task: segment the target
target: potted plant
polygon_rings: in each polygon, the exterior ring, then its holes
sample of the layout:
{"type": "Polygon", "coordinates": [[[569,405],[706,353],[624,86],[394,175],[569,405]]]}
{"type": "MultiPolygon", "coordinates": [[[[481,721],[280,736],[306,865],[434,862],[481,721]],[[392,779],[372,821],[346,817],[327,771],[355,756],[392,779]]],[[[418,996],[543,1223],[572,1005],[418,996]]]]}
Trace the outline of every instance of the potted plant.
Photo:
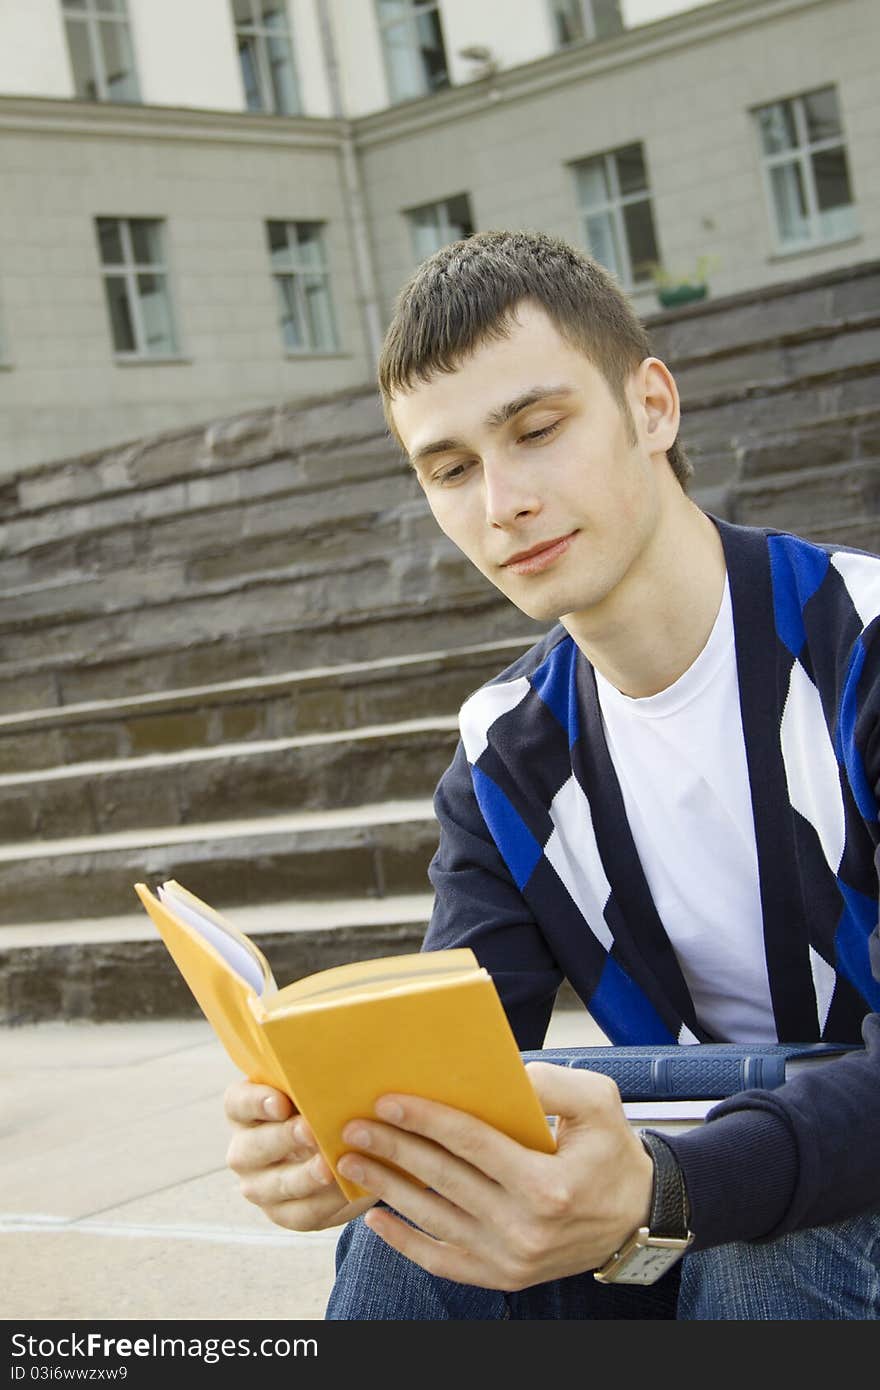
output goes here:
{"type": "Polygon", "coordinates": [[[651,272],[659,303],[663,307],[674,307],[704,299],[708,294],[708,275],[719,263],[717,257],[702,254],[691,271],[668,270],[658,263],[652,263],[651,272]]]}

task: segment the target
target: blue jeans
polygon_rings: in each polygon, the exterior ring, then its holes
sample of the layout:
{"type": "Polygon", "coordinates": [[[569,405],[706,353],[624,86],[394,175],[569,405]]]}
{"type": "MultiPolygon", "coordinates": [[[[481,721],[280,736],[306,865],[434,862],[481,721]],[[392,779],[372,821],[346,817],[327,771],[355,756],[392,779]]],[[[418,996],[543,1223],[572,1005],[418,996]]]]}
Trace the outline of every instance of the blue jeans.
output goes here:
{"type": "Polygon", "coordinates": [[[767,1243],[736,1242],[688,1255],[652,1286],[601,1285],[589,1272],[508,1294],[436,1278],[394,1251],[358,1219],[345,1228],[337,1245],[336,1280],[325,1315],[328,1320],[652,1319],[705,1320],[875,1320],[880,1318],[880,1212],[861,1215],[833,1225],[801,1231],[767,1243]]]}

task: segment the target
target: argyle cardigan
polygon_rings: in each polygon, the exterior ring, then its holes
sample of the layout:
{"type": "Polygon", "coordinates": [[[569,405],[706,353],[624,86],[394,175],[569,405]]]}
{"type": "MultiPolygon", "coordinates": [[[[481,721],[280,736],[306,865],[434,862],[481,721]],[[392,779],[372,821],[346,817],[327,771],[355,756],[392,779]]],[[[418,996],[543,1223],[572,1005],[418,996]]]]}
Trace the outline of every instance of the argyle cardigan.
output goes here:
{"type": "MultiPolygon", "coordinates": [[[[849,549],[818,545],[782,532],[737,527],[713,518],[722,538],[730,583],[741,710],[755,826],[766,963],[778,1040],[865,1041],[866,1050],[823,1065],[774,1091],[749,1091],[716,1106],[707,1125],[668,1138],[684,1168],[698,1248],[733,1239],[759,1238],[837,1220],[880,1205],[880,945],[877,933],[880,752],[880,557],[849,549]]],[[[692,1043],[715,1040],[700,1019],[643,875],[604,735],[593,669],[564,628],[559,625],[461,707],[459,748],[434,797],[441,839],[429,872],[437,896],[424,949],[469,945],[493,976],[521,1049],[541,1047],[559,984],[566,976],[612,1043],[692,1043]]]]}

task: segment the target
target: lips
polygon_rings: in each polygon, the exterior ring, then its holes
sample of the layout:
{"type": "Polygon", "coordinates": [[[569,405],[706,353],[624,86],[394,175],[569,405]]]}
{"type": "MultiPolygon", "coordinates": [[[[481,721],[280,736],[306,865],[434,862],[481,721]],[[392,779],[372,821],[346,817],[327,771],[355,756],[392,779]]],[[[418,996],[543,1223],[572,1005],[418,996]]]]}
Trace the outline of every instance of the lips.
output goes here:
{"type": "Polygon", "coordinates": [[[577,532],[573,532],[539,544],[529,549],[517,553],[504,562],[501,567],[516,573],[535,573],[547,568],[566,552],[577,532]]]}

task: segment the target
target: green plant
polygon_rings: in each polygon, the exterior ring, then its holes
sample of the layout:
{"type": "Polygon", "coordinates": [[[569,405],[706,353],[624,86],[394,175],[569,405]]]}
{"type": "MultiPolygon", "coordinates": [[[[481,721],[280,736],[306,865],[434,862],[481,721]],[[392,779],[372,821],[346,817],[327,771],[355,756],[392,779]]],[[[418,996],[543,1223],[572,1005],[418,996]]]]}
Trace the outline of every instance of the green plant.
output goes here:
{"type": "Polygon", "coordinates": [[[659,261],[651,264],[651,276],[656,289],[674,289],[681,286],[707,286],[710,273],[720,265],[720,259],[712,255],[701,255],[692,269],[688,271],[666,269],[659,261]]]}

